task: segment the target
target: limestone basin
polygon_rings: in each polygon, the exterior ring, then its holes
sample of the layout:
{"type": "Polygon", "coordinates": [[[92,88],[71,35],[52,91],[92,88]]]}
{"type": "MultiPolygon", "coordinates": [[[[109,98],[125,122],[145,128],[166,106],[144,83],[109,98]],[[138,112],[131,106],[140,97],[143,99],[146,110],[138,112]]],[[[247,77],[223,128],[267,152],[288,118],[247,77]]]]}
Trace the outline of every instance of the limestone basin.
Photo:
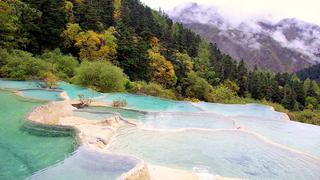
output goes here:
{"type": "Polygon", "coordinates": [[[63,91],[62,90],[50,89],[42,89],[38,88],[40,89],[26,89],[20,90],[18,91],[18,95],[28,98],[37,100],[50,101],[59,101],[63,100],[61,93],[63,93],[63,91]]]}

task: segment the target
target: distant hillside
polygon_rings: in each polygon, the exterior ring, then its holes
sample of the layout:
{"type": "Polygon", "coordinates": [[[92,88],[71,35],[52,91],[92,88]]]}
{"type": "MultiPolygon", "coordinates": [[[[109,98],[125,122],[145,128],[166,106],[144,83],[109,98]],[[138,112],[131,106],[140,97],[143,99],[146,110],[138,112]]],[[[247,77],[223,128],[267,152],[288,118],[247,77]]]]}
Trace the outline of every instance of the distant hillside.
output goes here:
{"type": "Polygon", "coordinates": [[[320,61],[320,27],[316,25],[308,23],[295,19],[284,19],[278,22],[274,23],[267,18],[255,19],[251,21],[235,24],[225,17],[221,13],[216,7],[212,7],[195,3],[189,3],[177,7],[168,13],[172,19],[183,24],[209,41],[216,44],[223,52],[229,54],[238,61],[244,59],[252,68],[256,65],[261,68],[272,70],[276,72],[292,72],[306,68],[320,61]]]}

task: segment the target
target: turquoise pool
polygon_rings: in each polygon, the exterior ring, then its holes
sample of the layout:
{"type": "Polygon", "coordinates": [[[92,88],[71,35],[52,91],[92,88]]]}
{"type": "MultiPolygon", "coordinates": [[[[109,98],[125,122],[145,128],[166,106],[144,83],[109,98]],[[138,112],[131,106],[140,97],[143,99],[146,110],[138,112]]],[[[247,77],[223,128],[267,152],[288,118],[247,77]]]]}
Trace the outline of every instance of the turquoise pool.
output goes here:
{"type": "Polygon", "coordinates": [[[4,80],[0,79],[0,89],[17,89],[15,90],[22,89],[27,89],[38,88],[40,87],[38,82],[30,81],[12,81],[4,80]]]}
{"type": "Polygon", "coordinates": [[[104,97],[97,99],[97,101],[110,102],[114,100],[126,100],[128,103],[128,107],[131,108],[139,110],[148,111],[155,111],[182,112],[196,112],[200,111],[200,109],[194,106],[189,102],[183,102],[173,101],[155,97],[149,96],[134,95],[130,94],[118,93],[111,93],[109,94],[105,94],[104,97]]]}
{"type": "Polygon", "coordinates": [[[43,89],[26,89],[24,90],[20,90],[22,96],[33,99],[49,101],[57,101],[64,100],[60,97],[60,93],[61,95],[62,91],[47,90],[43,89]]]}
{"type": "Polygon", "coordinates": [[[176,168],[183,168],[190,171],[198,167],[208,167],[211,173],[229,177],[235,177],[255,180],[268,179],[288,179],[311,180],[318,180],[320,176],[320,160],[312,157],[275,146],[264,141],[253,135],[239,131],[211,131],[191,130],[172,132],[174,131],[152,131],[139,129],[135,127],[129,126],[121,129],[110,148],[111,152],[121,153],[133,155],[144,159],[150,163],[176,168]]]}
{"type": "MultiPolygon", "coordinates": [[[[68,95],[71,99],[77,99],[78,97],[78,95],[83,95],[87,98],[93,98],[98,97],[103,95],[104,94],[94,91],[75,85],[70,84],[65,82],[59,82],[58,85],[58,90],[66,91],[68,95]]],[[[16,90],[31,89],[35,89],[40,88],[40,86],[39,82],[29,81],[19,81],[1,80],[0,78],[0,89],[12,89],[16,90]]],[[[35,96],[38,94],[36,93],[29,92],[31,96],[35,96]]],[[[40,91],[39,93],[41,93],[46,94],[40,91]]],[[[49,93],[48,96],[51,96],[49,93]]]]}
{"type": "Polygon", "coordinates": [[[41,105],[40,103],[29,102],[17,96],[10,92],[0,91],[0,100],[1,104],[0,109],[0,172],[0,179],[23,179],[31,175],[35,172],[58,162],[62,160],[75,150],[75,143],[73,137],[69,136],[56,136],[53,134],[48,133],[44,136],[36,135],[24,128],[25,116],[35,107],[41,105]]]}
{"type": "Polygon", "coordinates": [[[221,104],[211,103],[201,102],[199,103],[195,103],[195,105],[204,111],[208,112],[212,112],[218,114],[225,115],[223,116],[238,117],[244,116],[247,117],[252,117],[256,119],[263,120],[273,120],[277,121],[280,120],[284,120],[284,114],[279,112],[274,111],[271,107],[263,105],[255,104],[243,104],[245,105],[237,104],[221,104]]]}
{"type": "Polygon", "coordinates": [[[137,111],[124,109],[119,108],[107,107],[94,107],[90,106],[92,107],[87,107],[86,109],[97,111],[101,111],[114,113],[118,113],[124,118],[136,120],[140,121],[144,121],[147,113],[145,113],[137,111]]]}
{"type": "Polygon", "coordinates": [[[225,117],[220,115],[209,113],[201,113],[179,112],[142,112],[131,110],[117,108],[105,107],[89,107],[90,110],[118,113],[124,118],[135,120],[140,123],[143,123],[143,128],[170,129],[175,129],[194,128],[217,129],[233,129],[235,124],[233,119],[225,117]]]}
{"type": "Polygon", "coordinates": [[[259,119],[249,118],[236,118],[236,124],[243,127],[244,129],[255,132],[259,134],[269,138],[274,141],[289,147],[295,149],[308,153],[312,155],[320,157],[320,127],[318,126],[307,124],[291,121],[260,121],[259,119]]]}
{"type": "Polygon", "coordinates": [[[144,119],[141,120],[144,122],[145,127],[149,128],[164,129],[179,129],[192,128],[213,129],[233,129],[235,124],[233,120],[225,117],[213,114],[201,113],[148,113],[144,119]]]}
{"type": "Polygon", "coordinates": [[[74,110],[73,112],[73,116],[80,117],[85,119],[92,120],[101,121],[106,120],[116,115],[114,113],[110,113],[102,111],[85,110],[74,110]]]}
{"type": "Polygon", "coordinates": [[[114,180],[122,174],[127,172],[136,166],[141,161],[131,157],[109,154],[101,153],[88,149],[84,147],[80,147],[74,154],[60,163],[38,172],[28,179],[37,180],[41,180],[45,179],[47,180],[52,179],[62,180],[60,179],[73,180],[88,180],[93,179],[114,180]]]}
{"type": "Polygon", "coordinates": [[[95,98],[103,95],[104,94],[88,89],[89,88],[84,88],[79,86],[70,84],[65,82],[59,82],[58,85],[60,86],[58,86],[61,90],[66,91],[66,92],[71,99],[77,99],[78,97],[78,95],[83,95],[87,98],[95,98]]]}
{"type": "MultiPolygon", "coordinates": [[[[282,113],[273,111],[270,107],[256,104],[240,105],[227,105],[201,102],[195,103],[174,101],[153,97],[119,93],[104,94],[66,83],[60,81],[59,90],[65,91],[72,99],[76,99],[80,93],[101,102],[112,102],[113,100],[124,99],[128,101],[128,107],[136,110],[106,107],[92,107],[75,111],[73,115],[93,120],[101,120],[111,117],[114,113],[118,113],[124,118],[133,119],[138,122],[139,126],[125,125],[118,131],[109,149],[111,153],[137,156],[152,164],[185,169],[191,171],[199,169],[204,169],[212,174],[249,179],[285,179],[320,180],[320,127],[296,122],[288,121],[282,113]]],[[[43,103],[28,102],[30,101],[6,91],[0,91],[0,99],[3,104],[0,108],[0,155],[5,158],[0,160],[5,165],[0,167],[0,179],[10,179],[15,176],[19,179],[23,179],[32,175],[30,179],[114,179],[136,165],[140,161],[130,157],[111,154],[101,154],[82,147],[70,156],[75,147],[73,138],[69,136],[68,131],[63,133],[58,130],[36,127],[24,124],[24,116],[33,108],[43,103]]],[[[36,82],[12,81],[6,81],[0,80],[0,89],[14,89],[18,90],[38,87],[36,82]]],[[[43,91],[23,91],[24,95],[33,98],[52,100],[58,100],[54,93],[43,91]]]]}

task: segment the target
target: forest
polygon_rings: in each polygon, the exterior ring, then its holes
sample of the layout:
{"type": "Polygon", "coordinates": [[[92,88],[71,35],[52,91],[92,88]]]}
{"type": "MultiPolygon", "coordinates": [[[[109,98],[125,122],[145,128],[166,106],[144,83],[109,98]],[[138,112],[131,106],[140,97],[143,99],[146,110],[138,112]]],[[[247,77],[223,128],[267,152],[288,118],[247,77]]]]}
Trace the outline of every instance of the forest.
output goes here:
{"type": "Polygon", "coordinates": [[[319,84],[320,80],[320,64],[315,64],[317,65],[314,65],[310,67],[297,72],[298,77],[300,77],[300,79],[304,80],[310,78],[308,79],[316,80],[319,84]]]}
{"type": "Polygon", "coordinates": [[[296,74],[282,73],[261,70],[257,68],[249,69],[243,60],[238,62],[228,55],[221,52],[216,45],[208,42],[190,30],[185,28],[181,24],[173,22],[164,12],[153,10],[136,0],[0,0],[0,78],[23,80],[30,80],[65,81],[88,87],[103,92],[127,92],[157,96],[177,100],[201,101],[225,103],[261,103],[273,106],[276,110],[288,113],[293,120],[320,125],[320,88],[316,81],[308,79],[300,79],[296,74]]]}

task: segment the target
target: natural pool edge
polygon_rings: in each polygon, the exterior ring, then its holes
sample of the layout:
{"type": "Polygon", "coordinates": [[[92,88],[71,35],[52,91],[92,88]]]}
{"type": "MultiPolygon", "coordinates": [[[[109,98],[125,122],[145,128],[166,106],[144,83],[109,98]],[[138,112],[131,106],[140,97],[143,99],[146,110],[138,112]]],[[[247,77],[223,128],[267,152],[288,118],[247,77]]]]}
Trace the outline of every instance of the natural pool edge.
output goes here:
{"type": "MultiPolygon", "coordinates": [[[[43,121],[43,119],[38,120],[38,121],[33,119],[36,117],[32,117],[32,112],[36,111],[39,107],[40,110],[45,110],[45,108],[40,108],[41,106],[36,108],[28,115],[28,120],[32,121],[36,121],[36,123],[40,125],[44,123],[46,127],[53,127],[65,129],[72,128],[75,130],[77,136],[75,136],[79,139],[78,142],[80,144],[85,144],[88,142],[82,139],[86,137],[81,136],[82,132],[83,129],[79,129],[76,124],[72,125],[72,123],[76,120],[78,124],[84,124],[82,123],[93,124],[90,122],[86,122],[80,120],[82,119],[74,119],[66,117],[61,117],[62,121],[58,121],[58,123],[62,123],[64,125],[58,124],[57,125],[57,120],[55,123],[51,123],[51,121],[43,121]]],[[[150,174],[150,168],[151,166],[148,167],[144,161],[138,158],[142,162],[137,164],[134,168],[118,177],[118,179],[133,179],[131,180],[140,179],[151,179],[150,174]]],[[[53,102],[43,106],[47,106],[51,104],[63,104],[70,108],[72,110],[73,107],[70,105],[70,101],[64,101],[62,102],[53,102]]],[[[108,124],[106,125],[110,126],[114,125],[118,126],[121,120],[121,117],[117,117],[119,118],[114,120],[114,123],[108,124]]],[[[94,149],[101,152],[106,152],[99,145],[98,147],[94,149]]],[[[109,143],[109,141],[106,142],[103,147],[107,146],[109,143]]],[[[95,122],[94,125],[100,125],[95,122]]],[[[267,141],[265,140],[267,139],[262,139],[260,136],[261,140],[267,141]]],[[[47,114],[42,112],[41,112],[40,114],[47,114]]],[[[249,133],[245,130],[241,130],[244,131],[247,133],[249,133]]],[[[256,134],[252,134],[252,135],[257,136],[256,134]]],[[[65,108],[59,108],[60,110],[65,108]]],[[[193,175],[190,172],[189,175],[193,175]]],[[[63,115],[61,116],[65,116],[67,115],[63,115]]],[[[288,150],[290,149],[285,148],[288,150]]],[[[112,136],[112,134],[109,135],[112,136]]],[[[127,122],[122,122],[125,123],[127,122]]],[[[297,152],[300,153],[302,152],[297,152]]]]}
{"type": "MultiPolygon", "coordinates": [[[[150,167],[152,167],[152,165],[149,166],[149,170],[148,168],[148,166],[144,163],[140,163],[142,164],[138,164],[136,167],[129,171],[130,172],[125,173],[118,178],[123,179],[150,179],[150,167]]],[[[104,106],[109,107],[112,105],[110,104],[98,102],[94,102],[90,105],[97,106],[104,106]]],[[[128,108],[120,108],[123,109],[130,110],[138,112],[150,113],[148,111],[144,111],[128,108]]],[[[78,102],[76,101],[66,101],[67,105],[69,103],[69,106],[71,106],[70,104],[75,104],[78,102]]],[[[121,118],[121,116],[118,116],[119,120],[123,121],[126,123],[131,123],[125,119],[121,118]]],[[[98,151],[100,151],[104,148],[98,147],[95,149],[98,151]]],[[[107,142],[103,145],[106,145],[106,147],[109,143],[109,141],[105,141],[107,142]]],[[[64,119],[70,120],[70,118],[61,118],[64,119]]],[[[195,174],[190,172],[189,175],[195,174]]],[[[80,131],[78,135],[81,134],[81,131],[80,131]]],[[[78,118],[77,122],[79,120],[78,118]]],[[[137,125],[136,123],[135,125],[137,125]]],[[[110,136],[112,136],[111,134],[110,136]]]]}
{"type": "MultiPolygon", "coordinates": [[[[88,126],[97,126],[102,125],[117,129],[118,124],[121,120],[119,116],[112,117],[115,119],[109,119],[105,121],[101,122],[91,122],[81,123],[81,118],[73,117],[68,111],[73,109],[69,101],[64,101],[60,102],[52,102],[48,104],[34,108],[27,116],[27,123],[37,126],[45,128],[51,129],[58,129],[62,131],[70,131],[75,139],[76,143],[75,149],[81,145],[85,145],[92,148],[94,150],[101,152],[105,152],[104,148],[110,143],[110,139],[106,139],[109,140],[105,142],[99,138],[96,145],[92,145],[90,139],[89,140],[86,138],[91,138],[95,135],[90,136],[90,132],[94,131],[86,131],[84,127],[81,128],[77,125],[81,124],[82,125],[87,123],[88,126]],[[67,110],[67,112],[58,113],[51,116],[41,117],[40,114],[48,114],[52,113],[51,109],[58,109],[54,108],[56,104],[60,110],[67,110]],[[65,106],[65,108],[61,108],[60,104],[64,104],[61,106],[65,106]],[[80,123],[76,122],[80,120],[80,123]],[[117,127],[111,127],[115,125],[117,127]],[[59,120],[61,118],[62,122],[59,120]]],[[[127,172],[122,174],[118,179],[143,180],[150,179],[148,168],[145,162],[141,158],[140,161],[134,168],[127,172]]],[[[106,135],[110,138],[112,137],[113,133],[106,135]]]]}
{"type": "Polygon", "coordinates": [[[40,101],[46,102],[51,101],[57,101],[57,100],[59,101],[68,100],[70,99],[65,91],[57,89],[38,88],[31,88],[27,89],[23,89],[17,90],[15,92],[16,95],[24,98],[29,99],[40,101]],[[45,99],[30,97],[23,94],[23,92],[25,92],[26,91],[39,91],[54,92],[59,93],[58,99],[55,100],[45,99]]]}
{"type": "MultiPolygon", "coordinates": [[[[45,114],[49,114],[43,111],[47,110],[52,112],[55,109],[59,110],[66,109],[71,113],[71,112],[74,107],[71,106],[71,101],[63,101],[59,102],[51,102],[45,105],[34,108],[28,115],[27,120],[40,126],[53,127],[65,129],[72,129],[75,133],[76,141],[79,147],[81,145],[86,145],[91,149],[98,152],[106,153],[110,153],[107,147],[113,137],[113,133],[108,134],[106,141],[101,141],[102,137],[98,137],[99,141],[95,144],[90,143],[90,137],[87,133],[94,132],[82,127],[79,128],[79,124],[88,126],[93,125],[99,128],[99,125],[103,125],[105,127],[109,127],[116,126],[113,128],[118,128],[117,126],[122,123],[134,124],[129,121],[131,120],[123,119],[118,115],[115,119],[111,120],[111,124],[104,121],[90,121],[75,117],[69,116],[68,117],[69,113],[58,113],[62,117],[53,117],[47,116],[45,119],[36,115],[45,114]],[[67,107],[63,108],[58,106],[58,108],[54,108],[54,104],[63,104],[67,107]],[[57,118],[61,120],[57,122],[57,118]],[[53,122],[51,118],[54,118],[53,122]]],[[[199,179],[195,173],[182,170],[163,167],[151,165],[147,165],[144,160],[140,158],[134,157],[140,161],[134,168],[120,175],[117,179],[136,180],[140,180],[159,179],[159,175],[163,179],[167,178],[166,174],[170,174],[176,177],[186,177],[191,180],[195,180],[199,179]]],[[[124,156],[133,157],[133,156],[123,154],[124,156]]],[[[100,135],[104,132],[99,132],[100,135]]],[[[96,131],[98,129],[93,129],[96,131]]]]}

